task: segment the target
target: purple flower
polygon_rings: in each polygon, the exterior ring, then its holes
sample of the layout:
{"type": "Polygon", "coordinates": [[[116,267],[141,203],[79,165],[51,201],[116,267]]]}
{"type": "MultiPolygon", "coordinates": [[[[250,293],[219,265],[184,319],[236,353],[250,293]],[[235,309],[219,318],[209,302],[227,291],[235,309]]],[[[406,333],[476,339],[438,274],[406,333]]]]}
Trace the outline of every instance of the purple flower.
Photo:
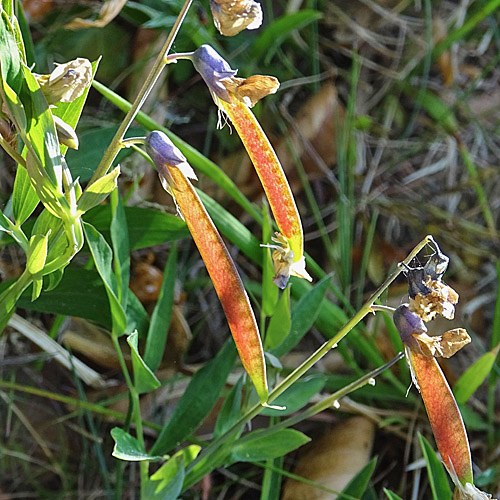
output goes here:
{"type": "Polygon", "coordinates": [[[146,139],[146,146],[148,153],[156,165],[165,164],[172,166],[177,166],[187,161],[186,159],[180,151],[171,141],[166,134],[160,131],[152,131],[146,139]]]}
{"type": "Polygon", "coordinates": [[[204,44],[197,49],[193,54],[192,59],[195,69],[198,71],[209,88],[218,98],[226,102],[231,102],[230,95],[221,80],[228,80],[235,76],[238,70],[232,70],[229,65],[210,45],[204,44]]]}
{"type": "Polygon", "coordinates": [[[393,321],[400,335],[402,342],[412,348],[416,348],[418,345],[416,340],[412,335],[427,332],[427,329],[422,319],[416,314],[410,310],[408,304],[403,304],[395,310],[393,317],[393,321]]]}

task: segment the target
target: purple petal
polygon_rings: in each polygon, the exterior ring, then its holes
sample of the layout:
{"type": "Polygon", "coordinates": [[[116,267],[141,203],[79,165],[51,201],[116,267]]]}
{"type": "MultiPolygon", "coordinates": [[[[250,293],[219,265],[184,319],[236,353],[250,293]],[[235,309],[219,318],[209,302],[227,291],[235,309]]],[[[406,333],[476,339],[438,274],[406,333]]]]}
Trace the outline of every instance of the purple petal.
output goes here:
{"type": "Polygon", "coordinates": [[[180,151],[172,142],[165,133],[158,131],[152,131],[146,139],[146,146],[148,153],[156,165],[160,165],[167,164],[171,166],[177,166],[182,163],[186,162],[186,159],[180,151]]]}
{"type": "Polygon", "coordinates": [[[413,312],[409,310],[408,304],[403,304],[394,311],[393,320],[403,343],[414,347],[416,342],[412,334],[427,332],[427,328],[421,318],[413,312]]]}
{"type": "Polygon", "coordinates": [[[195,69],[198,71],[209,88],[217,97],[226,102],[230,102],[230,96],[221,80],[233,78],[236,74],[238,70],[232,70],[228,63],[209,45],[204,44],[197,49],[193,54],[192,59],[195,69]]]}

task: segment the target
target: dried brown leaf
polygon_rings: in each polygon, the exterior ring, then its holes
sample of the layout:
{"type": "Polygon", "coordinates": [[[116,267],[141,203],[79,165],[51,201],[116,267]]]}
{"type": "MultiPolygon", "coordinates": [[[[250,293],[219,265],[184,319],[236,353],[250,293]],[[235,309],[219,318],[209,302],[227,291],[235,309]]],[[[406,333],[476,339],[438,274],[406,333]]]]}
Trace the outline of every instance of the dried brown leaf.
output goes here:
{"type": "MultiPolygon", "coordinates": [[[[340,423],[312,442],[305,453],[298,460],[293,473],[318,483],[329,489],[340,492],[369,460],[375,432],[375,426],[373,422],[364,417],[355,417],[340,423]]],[[[282,500],[334,500],[337,496],[293,479],[286,479],[282,500]]]]}

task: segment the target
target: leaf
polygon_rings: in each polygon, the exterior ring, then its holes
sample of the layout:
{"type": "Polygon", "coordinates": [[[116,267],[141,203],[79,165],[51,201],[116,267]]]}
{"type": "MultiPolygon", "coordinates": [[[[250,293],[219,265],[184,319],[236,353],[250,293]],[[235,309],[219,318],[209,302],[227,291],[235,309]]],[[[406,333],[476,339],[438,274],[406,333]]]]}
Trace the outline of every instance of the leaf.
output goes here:
{"type": "Polygon", "coordinates": [[[280,409],[264,408],[261,412],[262,415],[273,416],[284,416],[296,411],[305,406],[313,396],[319,393],[323,388],[326,381],[326,377],[321,375],[311,375],[297,381],[281,395],[273,401],[273,405],[277,406],[286,407],[282,410],[280,409]]]}
{"type": "Polygon", "coordinates": [[[117,186],[117,179],[120,172],[120,167],[118,166],[106,175],[100,178],[94,183],[87,187],[78,201],[77,206],[80,213],[83,214],[103,202],[117,186]]]}
{"type": "Polygon", "coordinates": [[[219,413],[216,423],[214,431],[213,439],[216,439],[232,427],[232,426],[237,420],[241,407],[242,391],[244,378],[240,377],[227,396],[219,413]]]}
{"type": "MultiPolygon", "coordinates": [[[[117,131],[118,127],[113,126],[90,130],[83,133],[79,136],[79,147],[78,151],[69,149],[66,154],[66,158],[73,178],[79,177],[81,182],[89,180],[92,176],[106,149],[117,131]]],[[[117,165],[127,157],[131,155],[133,151],[131,148],[125,148],[120,151],[113,165],[117,165]]],[[[144,129],[137,127],[132,127],[126,132],[125,137],[138,136],[144,135],[144,129]]]]}
{"type": "Polygon", "coordinates": [[[6,14],[3,11],[0,24],[0,66],[3,79],[16,95],[20,90],[23,80],[21,66],[21,59],[15,38],[11,30],[12,28],[7,18],[6,14]]]}
{"type": "MultiPolygon", "coordinates": [[[[136,207],[124,207],[128,231],[131,251],[183,238],[189,236],[189,231],[185,223],[178,217],[155,210],[136,207]]],[[[110,237],[111,209],[109,205],[98,206],[86,213],[83,218],[87,222],[93,225],[110,242],[110,237]]]]}
{"type": "Polygon", "coordinates": [[[174,242],[171,247],[163,275],[163,279],[158,299],[152,315],[146,343],[144,359],[146,363],[152,371],[156,371],[159,367],[164,354],[174,301],[176,276],[177,258],[177,247],[174,242]]]}
{"type": "Polygon", "coordinates": [[[389,500],[403,500],[403,499],[394,493],[389,490],[385,488],[384,487],[384,492],[389,500]]]}
{"type": "Polygon", "coordinates": [[[113,272],[112,263],[112,254],[111,249],[103,237],[94,227],[87,223],[84,223],[84,229],[87,241],[93,257],[97,270],[103,281],[109,301],[113,323],[113,334],[118,336],[126,333],[127,320],[125,312],[117,296],[118,286],[113,272]]]}
{"type": "Polygon", "coordinates": [[[472,395],[480,386],[489,374],[492,369],[499,351],[500,344],[490,351],[484,354],[471,365],[461,376],[456,382],[453,388],[454,395],[458,404],[465,404],[472,395]]]}
{"type": "Polygon", "coordinates": [[[28,174],[25,168],[18,166],[17,168],[13,191],[12,198],[12,207],[14,219],[17,225],[19,226],[25,222],[28,217],[32,214],[40,201],[35,190],[31,184],[28,174]]]}
{"type": "Polygon", "coordinates": [[[307,294],[303,295],[293,308],[291,319],[291,327],[289,335],[285,338],[283,342],[271,351],[273,355],[280,357],[290,351],[302,338],[310,329],[313,325],[318,315],[327,290],[329,288],[331,277],[327,275],[314,286],[307,294]]]}
{"type": "Polygon", "coordinates": [[[112,454],[115,458],[128,461],[154,461],[161,460],[162,456],[153,456],[148,454],[138,440],[122,429],[117,427],[116,427],[111,430],[111,435],[115,443],[115,444],[112,454]]]}
{"type": "Polygon", "coordinates": [[[432,492],[434,500],[451,500],[452,495],[445,470],[441,462],[437,457],[436,454],[427,440],[419,433],[419,440],[426,463],[432,492]]]}
{"type": "Polygon", "coordinates": [[[216,357],[196,372],[168,421],[163,428],[151,450],[152,453],[166,453],[183,441],[197,428],[215,404],[233,366],[236,356],[233,340],[229,339],[224,345],[216,357]]]}
{"type": "Polygon", "coordinates": [[[282,500],[296,500],[304,498],[315,498],[315,500],[331,500],[333,492],[342,491],[363,468],[369,463],[372,446],[375,434],[375,425],[365,417],[353,417],[342,421],[331,427],[321,436],[315,439],[298,457],[292,472],[313,482],[325,488],[319,489],[310,484],[293,479],[286,479],[283,490],[282,500]]]}
{"type": "Polygon", "coordinates": [[[202,447],[195,445],[191,445],[184,449],[179,451],[172,457],[159,469],[153,474],[146,484],[143,498],[149,500],[176,500],[181,492],[184,479],[185,467],[195,459],[202,447]]]}
{"type": "Polygon", "coordinates": [[[126,217],[121,197],[116,187],[111,196],[111,202],[112,218],[110,228],[111,238],[113,250],[115,275],[118,288],[118,298],[125,309],[126,307],[127,292],[130,278],[130,256],[129,241],[126,217]]]}
{"type": "Polygon", "coordinates": [[[28,251],[26,267],[32,275],[36,275],[42,271],[45,265],[47,257],[47,251],[48,239],[50,232],[45,235],[37,234],[33,235],[30,239],[28,251]]]}
{"type": "MultiPolygon", "coordinates": [[[[266,333],[264,347],[266,351],[273,349],[283,342],[286,337],[290,332],[291,326],[290,303],[290,287],[288,287],[283,291],[271,318],[266,333]]],[[[279,289],[271,282],[275,290],[279,289]]]]}
{"type": "Polygon", "coordinates": [[[140,394],[150,392],[160,387],[161,383],[146,364],[138,352],[138,337],[137,330],[127,337],[127,342],[131,349],[132,361],[134,376],[134,384],[136,391],[140,394]]]}
{"type": "Polygon", "coordinates": [[[323,17],[323,13],[313,10],[304,9],[295,13],[282,16],[270,24],[262,33],[253,45],[251,52],[251,60],[256,61],[263,59],[265,64],[268,64],[273,56],[286,38],[288,38],[293,31],[300,29],[309,24],[323,17]]]}
{"type": "MultiPolygon", "coordinates": [[[[346,496],[345,498],[350,498],[346,495],[349,495],[354,498],[361,498],[365,492],[368,486],[371,477],[374,471],[376,464],[377,460],[378,459],[374,458],[364,466],[361,470],[349,483],[342,491],[342,494],[346,496]]],[[[340,498],[343,498],[340,494],[340,498]]]]}
{"type": "Polygon", "coordinates": [[[253,462],[266,460],[276,458],[287,454],[312,440],[304,434],[294,429],[283,429],[270,434],[266,429],[251,432],[230,445],[231,447],[230,462],[253,462]]]}

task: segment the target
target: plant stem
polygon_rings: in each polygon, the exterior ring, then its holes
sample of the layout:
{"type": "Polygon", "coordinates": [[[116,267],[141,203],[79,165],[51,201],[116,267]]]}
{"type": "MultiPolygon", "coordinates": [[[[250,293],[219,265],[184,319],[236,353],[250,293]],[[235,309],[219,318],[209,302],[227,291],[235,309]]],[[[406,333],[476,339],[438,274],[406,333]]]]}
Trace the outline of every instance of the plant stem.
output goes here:
{"type": "MultiPolygon", "coordinates": [[[[132,405],[132,420],[134,421],[136,428],[136,434],[139,444],[144,448],[145,445],[143,433],[143,429],[140,408],[139,395],[131,378],[118,340],[118,336],[112,333],[111,338],[118,357],[119,363],[121,368],[127,385],[129,389],[130,398],[132,405]]],[[[148,461],[142,461],[140,464],[141,492],[141,498],[144,498],[144,491],[149,474],[148,461]]]]}
{"type": "MultiPolygon", "coordinates": [[[[403,262],[399,264],[397,268],[370,297],[352,319],[346,323],[342,329],[333,337],[327,341],[319,348],[306,360],[277,385],[269,394],[267,403],[271,403],[275,399],[284,392],[300,378],[318,361],[331,349],[335,347],[341,339],[355,327],[364,317],[373,312],[376,307],[374,303],[379,297],[399,275],[418,253],[429,243],[434,243],[434,239],[431,235],[427,235],[421,242],[416,245],[403,262]]],[[[208,455],[219,449],[244,424],[260,413],[264,406],[257,402],[254,406],[250,407],[242,417],[240,417],[236,423],[216,440],[212,441],[188,467],[186,471],[186,475],[193,470],[196,465],[208,455]]]]}
{"type": "Polygon", "coordinates": [[[112,163],[122,146],[122,141],[127,130],[147,98],[167,63],[166,55],[170,49],[191,4],[193,0],[185,0],[184,4],[153,66],[130,109],[124,119],[103,156],[101,161],[89,182],[89,187],[97,180],[107,173],[112,163]]]}

